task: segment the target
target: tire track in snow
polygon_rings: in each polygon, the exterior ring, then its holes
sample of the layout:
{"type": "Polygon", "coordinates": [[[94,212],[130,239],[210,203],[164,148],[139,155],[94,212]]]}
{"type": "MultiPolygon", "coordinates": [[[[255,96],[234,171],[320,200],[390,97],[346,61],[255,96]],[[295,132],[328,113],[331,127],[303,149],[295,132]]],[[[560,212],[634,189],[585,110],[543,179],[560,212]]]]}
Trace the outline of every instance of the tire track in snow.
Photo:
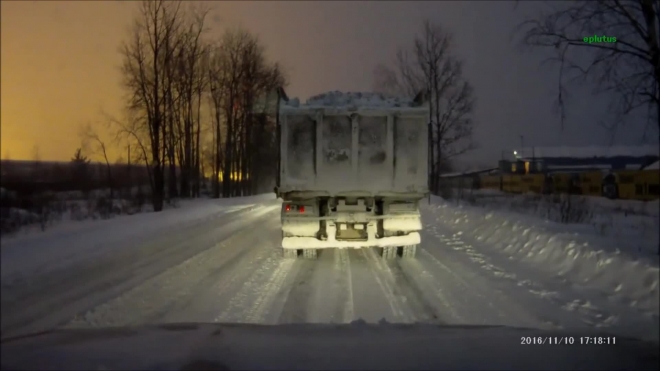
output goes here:
{"type": "Polygon", "coordinates": [[[311,322],[309,317],[310,307],[313,303],[310,302],[314,295],[314,291],[320,288],[313,286],[314,280],[314,275],[315,271],[319,266],[321,259],[318,261],[303,260],[301,259],[297,261],[300,266],[294,278],[283,304],[277,323],[306,323],[311,322]]]}
{"type": "Polygon", "coordinates": [[[261,293],[247,312],[247,323],[264,323],[267,315],[275,298],[280,292],[284,286],[284,282],[295,263],[295,261],[287,259],[280,262],[261,293]]]}
{"type": "Polygon", "coordinates": [[[345,288],[344,293],[340,302],[343,302],[342,319],[342,323],[348,323],[354,320],[354,302],[353,289],[350,258],[347,249],[341,249],[336,251],[335,258],[335,264],[339,266],[338,270],[340,273],[340,280],[338,284],[340,288],[345,288]]]}
{"type": "Polygon", "coordinates": [[[392,283],[393,279],[391,276],[388,281],[387,277],[383,277],[382,267],[379,266],[380,257],[376,256],[375,252],[371,249],[360,249],[359,253],[367,262],[368,267],[373,276],[385,297],[392,313],[395,316],[396,322],[411,322],[411,317],[404,312],[404,306],[394,293],[394,289],[392,283]]]}
{"type": "Polygon", "coordinates": [[[270,312],[270,306],[283,289],[285,281],[290,274],[296,271],[299,267],[296,259],[283,259],[279,249],[274,249],[269,252],[269,256],[260,267],[255,270],[247,281],[243,284],[241,288],[229,302],[225,310],[213,320],[217,322],[263,323],[267,314],[270,312]]]}
{"type": "Polygon", "coordinates": [[[390,273],[394,278],[397,290],[401,292],[407,298],[406,302],[409,308],[416,314],[415,319],[420,322],[439,324],[447,323],[440,317],[438,311],[429,301],[425,292],[425,287],[421,285],[403,268],[408,261],[414,261],[414,259],[397,259],[397,261],[382,263],[389,269],[390,273]]]}
{"type": "Polygon", "coordinates": [[[517,275],[509,273],[502,269],[490,263],[486,256],[474,250],[472,246],[464,241],[462,232],[442,234],[438,230],[438,226],[429,229],[432,238],[425,241],[422,253],[430,262],[441,270],[430,270],[435,274],[449,274],[452,279],[456,279],[456,286],[464,286],[469,294],[465,299],[470,301],[481,302],[490,308],[490,313],[484,312],[483,317],[476,311],[468,309],[469,305],[465,305],[464,316],[472,324],[478,315],[487,324],[501,324],[513,326],[538,327],[552,329],[561,328],[562,321],[556,311],[548,310],[547,306],[540,305],[539,296],[526,297],[530,294],[527,290],[521,296],[516,285],[510,284],[518,281],[517,275]],[[446,265],[437,256],[439,254],[448,259],[446,265]],[[441,242],[439,246],[432,246],[431,239],[441,242]]]}
{"type": "MultiPolygon", "coordinates": [[[[554,327],[562,327],[576,329],[592,327],[618,333],[624,336],[646,338],[657,341],[658,333],[648,329],[658,327],[659,320],[658,316],[635,307],[635,302],[630,302],[625,299],[615,297],[596,288],[588,287],[578,280],[569,281],[562,273],[572,268],[567,267],[558,272],[548,272],[508,254],[508,248],[500,249],[489,246],[489,238],[479,238],[460,230],[461,228],[445,222],[445,219],[438,217],[434,208],[427,208],[428,211],[438,223],[434,225],[427,225],[427,231],[433,233],[439,239],[449,241],[458,239],[474,244],[474,248],[468,244],[464,246],[452,246],[452,250],[465,252],[473,262],[481,264],[481,268],[500,280],[494,280],[493,285],[502,287],[509,297],[514,298],[530,312],[554,327]],[[452,236],[451,240],[438,232],[439,224],[444,224],[440,229],[452,236]],[[475,251],[478,247],[487,257],[475,251]],[[508,269],[503,271],[497,265],[508,269]],[[481,262],[471,258],[481,258],[481,262]]],[[[553,247],[543,243],[548,243],[557,238],[553,236],[537,236],[535,240],[540,247],[534,250],[540,254],[553,247]]],[[[569,255],[574,243],[567,245],[569,255]]],[[[579,261],[576,253],[573,257],[573,262],[579,261]]],[[[529,229],[524,229],[521,234],[525,236],[529,229]]],[[[566,252],[554,251],[559,254],[566,252]]]]}
{"type": "MultiPolygon", "coordinates": [[[[165,270],[159,274],[148,279],[117,297],[94,308],[78,316],[67,324],[68,328],[89,325],[98,326],[140,324],[152,322],[156,322],[172,310],[181,302],[186,302],[191,299],[192,291],[210,276],[217,275],[233,263],[238,261],[253,249],[251,242],[258,236],[241,233],[250,228],[253,223],[257,223],[271,215],[265,214],[256,219],[224,240],[214,244],[200,253],[165,270]],[[244,239],[243,244],[238,243],[241,238],[244,239]],[[244,243],[248,248],[240,248],[244,243]]],[[[196,244],[196,240],[189,240],[187,245],[196,244]]],[[[185,321],[192,321],[189,317],[185,321]]]]}
{"type": "Polygon", "coordinates": [[[347,323],[353,320],[353,302],[350,269],[350,262],[347,251],[343,249],[327,249],[320,252],[317,260],[312,261],[304,260],[300,261],[301,268],[293,281],[287,296],[277,323],[347,323]]]}
{"type": "Polygon", "coordinates": [[[553,284],[554,290],[550,290],[537,281],[518,278],[521,271],[526,272],[521,265],[517,270],[518,274],[509,273],[490,262],[494,259],[506,264],[504,257],[497,254],[487,257],[475,250],[471,244],[465,242],[461,230],[451,234],[451,239],[442,234],[435,234],[439,239],[446,243],[455,251],[465,253],[470,260],[484,270],[496,277],[514,283],[536,299],[556,306],[557,311],[553,316],[544,315],[540,320],[554,328],[563,327],[578,328],[582,326],[595,327],[608,327],[617,322],[617,316],[609,315],[588,301],[575,300],[571,301],[563,298],[559,291],[565,292],[568,287],[561,290],[553,284]],[[577,312],[580,317],[579,322],[574,319],[557,312],[560,311],[577,312]]]}
{"type": "Polygon", "coordinates": [[[63,272],[53,272],[47,276],[35,277],[36,282],[46,281],[32,286],[38,287],[14,302],[2,302],[2,332],[5,333],[41,330],[69,323],[73,317],[79,316],[141,285],[159,275],[166,270],[174,268],[183,262],[203,253],[225,239],[246,228],[254,221],[275,211],[278,206],[268,206],[239,211],[216,218],[208,218],[206,222],[181,231],[160,236],[146,245],[133,249],[124,249],[119,254],[99,257],[91,264],[86,264],[79,268],[73,267],[63,272]],[[214,228],[214,223],[218,223],[228,218],[227,224],[214,228]],[[238,215],[244,215],[250,219],[229,220],[238,215]],[[190,245],[196,238],[198,243],[190,245]]]}
{"type": "MultiPolygon", "coordinates": [[[[271,250],[275,248],[263,233],[256,236],[252,235],[245,241],[240,241],[245,235],[239,236],[238,234],[224,242],[228,245],[235,245],[243,251],[224,263],[213,268],[213,273],[198,283],[185,302],[176,302],[177,306],[171,309],[163,318],[163,322],[190,322],[192,318],[200,318],[199,322],[209,322],[226,303],[227,296],[231,296],[249,277],[271,254],[271,250]],[[251,243],[255,236],[257,240],[251,243]]],[[[266,230],[275,229],[275,224],[272,219],[259,226],[266,230]]]]}
{"type": "Polygon", "coordinates": [[[386,262],[379,256],[374,249],[362,249],[361,252],[368,261],[371,270],[382,291],[389,303],[393,313],[398,320],[397,322],[404,322],[408,323],[417,322],[425,322],[440,323],[439,317],[435,310],[426,300],[423,293],[414,283],[410,281],[402,271],[397,261],[386,262]]]}
{"type": "MultiPolygon", "coordinates": [[[[445,293],[446,288],[444,288],[440,281],[425,269],[418,259],[409,259],[411,260],[401,262],[401,267],[403,272],[410,277],[410,280],[414,281],[420,291],[429,297],[428,301],[440,312],[446,315],[437,319],[443,323],[468,323],[455,308],[455,304],[449,299],[445,293]]],[[[418,247],[418,252],[424,251],[418,247]]],[[[442,282],[446,285],[448,283],[442,282]]]]}
{"type": "MultiPolygon", "coordinates": [[[[555,329],[559,327],[558,322],[550,313],[536,310],[529,312],[530,307],[523,304],[530,304],[510,291],[508,286],[503,288],[487,276],[483,275],[481,267],[471,271],[467,262],[463,264],[458,260],[450,260],[445,264],[427,249],[422,249],[422,254],[428,258],[428,262],[440,268],[440,271],[431,270],[432,274],[448,274],[454,279],[456,284],[450,290],[457,292],[463,291],[463,317],[471,323],[481,323],[489,325],[500,324],[511,326],[518,326],[549,329],[555,329]],[[462,272],[464,276],[458,275],[458,271],[462,272]]],[[[473,264],[475,260],[469,259],[473,264]]],[[[445,257],[451,258],[451,254],[445,257]]]]}

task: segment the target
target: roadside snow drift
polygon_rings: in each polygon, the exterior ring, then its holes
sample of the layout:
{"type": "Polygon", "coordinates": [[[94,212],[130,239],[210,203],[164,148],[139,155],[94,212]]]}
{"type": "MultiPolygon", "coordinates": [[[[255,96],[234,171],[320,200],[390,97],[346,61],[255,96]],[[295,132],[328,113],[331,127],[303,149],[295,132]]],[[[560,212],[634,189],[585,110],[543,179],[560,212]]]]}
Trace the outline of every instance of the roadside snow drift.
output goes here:
{"type": "MultiPolygon", "coordinates": [[[[530,265],[547,274],[559,276],[567,281],[589,289],[595,289],[612,298],[620,300],[637,309],[650,312],[657,316],[659,312],[658,298],[660,294],[658,283],[659,277],[658,256],[641,256],[628,251],[631,246],[617,245],[610,239],[595,235],[580,233],[571,233],[570,226],[551,222],[535,217],[499,210],[492,210],[476,207],[451,205],[439,198],[433,197],[434,214],[461,234],[468,232],[468,236],[514,259],[530,265]]],[[[637,245],[644,242],[630,239],[628,245],[637,245]]]]}
{"type": "Polygon", "coordinates": [[[83,260],[89,260],[112,251],[116,252],[139,244],[172,230],[184,230],[188,227],[197,223],[219,217],[229,213],[265,205],[269,202],[277,202],[273,193],[255,196],[224,199],[199,199],[181,202],[178,207],[155,213],[151,212],[118,217],[106,220],[88,221],[72,221],[57,225],[44,231],[32,231],[28,234],[19,234],[15,236],[2,237],[2,245],[0,262],[3,285],[7,285],[18,275],[27,277],[34,272],[62,268],[83,260]]]}

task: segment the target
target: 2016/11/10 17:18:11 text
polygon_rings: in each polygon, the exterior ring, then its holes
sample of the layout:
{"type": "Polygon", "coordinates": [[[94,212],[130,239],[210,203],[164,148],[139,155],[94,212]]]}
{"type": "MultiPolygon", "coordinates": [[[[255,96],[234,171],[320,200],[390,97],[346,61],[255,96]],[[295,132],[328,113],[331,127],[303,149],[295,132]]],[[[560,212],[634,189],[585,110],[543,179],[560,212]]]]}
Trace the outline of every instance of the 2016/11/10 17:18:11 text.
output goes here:
{"type": "Polygon", "coordinates": [[[584,345],[616,345],[616,337],[590,336],[584,336],[576,338],[572,336],[563,336],[559,337],[543,336],[531,337],[520,337],[520,345],[571,345],[575,344],[584,345]]]}

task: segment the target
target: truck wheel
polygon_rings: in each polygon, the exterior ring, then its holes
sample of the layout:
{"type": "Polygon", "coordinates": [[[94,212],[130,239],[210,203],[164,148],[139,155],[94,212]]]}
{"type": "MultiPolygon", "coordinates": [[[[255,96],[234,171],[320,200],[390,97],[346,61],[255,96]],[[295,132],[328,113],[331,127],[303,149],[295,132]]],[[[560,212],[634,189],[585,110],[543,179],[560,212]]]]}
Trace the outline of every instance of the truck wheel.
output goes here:
{"type": "Polygon", "coordinates": [[[391,246],[387,247],[384,247],[382,251],[382,257],[384,260],[388,260],[395,259],[397,255],[397,247],[395,246],[391,246]]]}
{"type": "Polygon", "coordinates": [[[417,245],[406,245],[404,246],[403,247],[402,258],[414,258],[416,255],[416,249],[417,245]]]}
{"type": "Polygon", "coordinates": [[[289,259],[293,259],[297,258],[297,250],[295,249],[287,249],[283,248],[283,257],[289,259]]]}
{"type": "Polygon", "coordinates": [[[303,249],[303,255],[305,259],[312,259],[312,260],[317,258],[317,249],[313,249],[307,248],[308,249],[303,249]]]}

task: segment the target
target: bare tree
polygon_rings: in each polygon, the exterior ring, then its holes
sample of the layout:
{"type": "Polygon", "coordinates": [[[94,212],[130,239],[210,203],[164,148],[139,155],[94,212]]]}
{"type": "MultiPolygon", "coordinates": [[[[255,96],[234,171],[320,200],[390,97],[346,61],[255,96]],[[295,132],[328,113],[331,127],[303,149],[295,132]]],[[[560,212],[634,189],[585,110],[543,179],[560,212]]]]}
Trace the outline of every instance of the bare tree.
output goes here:
{"type": "Polygon", "coordinates": [[[223,106],[226,93],[224,87],[226,78],[225,75],[224,60],[225,56],[219,43],[215,43],[210,51],[208,69],[208,79],[210,94],[210,104],[213,118],[212,133],[213,138],[211,152],[213,156],[212,191],[213,198],[220,198],[220,175],[222,171],[223,157],[223,152],[221,151],[222,137],[223,106]]]}
{"type": "Polygon", "coordinates": [[[204,23],[209,10],[205,8],[191,9],[184,28],[181,33],[181,42],[176,52],[175,63],[175,87],[178,97],[177,113],[178,155],[179,164],[181,169],[180,186],[182,196],[190,197],[193,190],[193,182],[196,172],[195,167],[197,162],[195,158],[197,142],[200,134],[199,130],[201,126],[199,113],[201,109],[202,91],[205,87],[206,79],[205,68],[202,64],[206,60],[207,46],[203,39],[205,28],[204,23]]]}
{"type": "Polygon", "coordinates": [[[515,31],[521,34],[521,45],[550,49],[556,54],[549,60],[559,63],[558,92],[556,104],[561,116],[562,129],[566,116],[567,89],[566,83],[575,82],[582,83],[587,82],[595,85],[594,94],[606,93],[612,97],[609,107],[616,115],[611,127],[614,131],[619,122],[629,114],[640,109],[646,109],[647,124],[660,129],[660,2],[651,0],[602,0],[596,1],[580,0],[549,5],[551,9],[520,24],[515,31]]]}
{"type": "Polygon", "coordinates": [[[266,59],[264,49],[258,38],[244,29],[227,30],[211,50],[209,66],[209,79],[210,97],[214,126],[213,134],[215,145],[213,151],[215,155],[214,170],[214,197],[220,197],[220,183],[223,197],[228,197],[248,194],[256,191],[258,182],[274,180],[276,164],[273,160],[277,152],[273,144],[276,137],[276,128],[272,104],[277,98],[277,88],[285,85],[285,78],[278,65],[269,63],[266,59]],[[269,170],[272,174],[267,176],[269,170]]]}
{"type": "MultiPolygon", "coordinates": [[[[148,180],[149,184],[153,184],[152,174],[150,170],[147,144],[149,140],[148,136],[144,129],[145,121],[142,117],[132,114],[129,112],[126,119],[122,121],[115,118],[111,115],[104,113],[103,114],[108,123],[108,125],[115,128],[115,136],[114,140],[118,142],[126,144],[127,156],[127,170],[130,179],[129,183],[132,184],[133,178],[136,174],[133,173],[133,164],[143,163],[145,167],[146,176],[148,180]]],[[[138,182],[138,186],[143,186],[143,182],[138,182]]]]}
{"type": "Polygon", "coordinates": [[[222,197],[230,197],[232,193],[232,178],[236,171],[237,143],[240,87],[244,72],[241,65],[241,54],[244,48],[251,40],[251,35],[243,29],[233,29],[225,32],[219,42],[214,46],[209,71],[211,94],[215,116],[215,136],[217,148],[215,169],[219,172],[215,178],[214,197],[219,197],[219,181],[222,180],[222,197]],[[224,144],[224,149],[219,147],[224,144]]]}
{"type": "Polygon", "coordinates": [[[374,90],[380,92],[398,96],[409,97],[413,97],[421,91],[427,89],[428,84],[422,70],[418,68],[419,64],[412,55],[411,51],[407,49],[399,49],[396,54],[394,69],[382,64],[377,65],[373,72],[374,76],[374,90]]]}
{"type": "Polygon", "coordinates": [[[472,137],[474,124],[472,117],[475,101],[473,94],[473,88],[463,75],[463,62],[453,55],[453,36],[440,26],[425,20],[421,35],[416,35],[411,49],[401,49],[397,52],[394,70],[381,64],[374,69],[375,91],[410,97],[421,91],[425,91],[430,104],[430,117],[429,140],[431,189],[435,192],[438,188],[439,175],[452,157],[460,155],[476,147],[472,137]]]}
{"type": "MultiPolygon", "coordinates": [[[[129,93],[128,107],[143,120],[136,121],[137,125],[131,131],[148,132],[148,138],[149,162],[152,193],[152,202],[154,211],[162,211],[165,192],[165,169],[167,150],[171,143],[168,139],[168,131],[172,131],[168,124],[168,108],[171,108],[171,99],[170,68],[175,50],[177,32],[180,28],[180,2],[159,1],[143,1],[140,6],[140,12],[134,23],[130,40],[123,44],[121,50],[123,58],[122,69],[125,87],[129,93]]],[[[136,137],[141,135],[136,132],[136,137]]]]}
{"type": "Polygon", "coordinates": [[[107,150],[107,146],[105,141],[101,139],[101,138],[95,129],[89,123],[81,128],[80,133],[82,144],[84,148],[89,148],[91,145],[91,153],[102,156],[106,166],[106,179],[110,192],[110,199],[114,199],[114,188],[115,190],[113,179],[112,166],[109,160],[107,150]]]}
{"type": "Polygon", "coordinates": [[[130,39],[122,46],[124,85],[129,93],[127,103],[130,119],[122,121],[112,119],[120,138],[137,150],[148,166],[155,210],[160,210],[164,201],[179,197],[198,197],[206,157],[213,155],[213,195],[228,197],[256,192],[256,181],[268,181],[267,171],[274,172],[274,166],[269,168],[263,164],[273,162],[273,153],[265,154],[274,147],[275,127],[272,112],[261,101],[285,82],[278,66],[266,60],[263,46],[254,35],[240,28],[227,31],[212,44],[205,40],[205,20],[209,9],[181,6],[180,2],[143,2],[130,39]],[[202,110],[208,108],[210,121],[202,110]]]}

